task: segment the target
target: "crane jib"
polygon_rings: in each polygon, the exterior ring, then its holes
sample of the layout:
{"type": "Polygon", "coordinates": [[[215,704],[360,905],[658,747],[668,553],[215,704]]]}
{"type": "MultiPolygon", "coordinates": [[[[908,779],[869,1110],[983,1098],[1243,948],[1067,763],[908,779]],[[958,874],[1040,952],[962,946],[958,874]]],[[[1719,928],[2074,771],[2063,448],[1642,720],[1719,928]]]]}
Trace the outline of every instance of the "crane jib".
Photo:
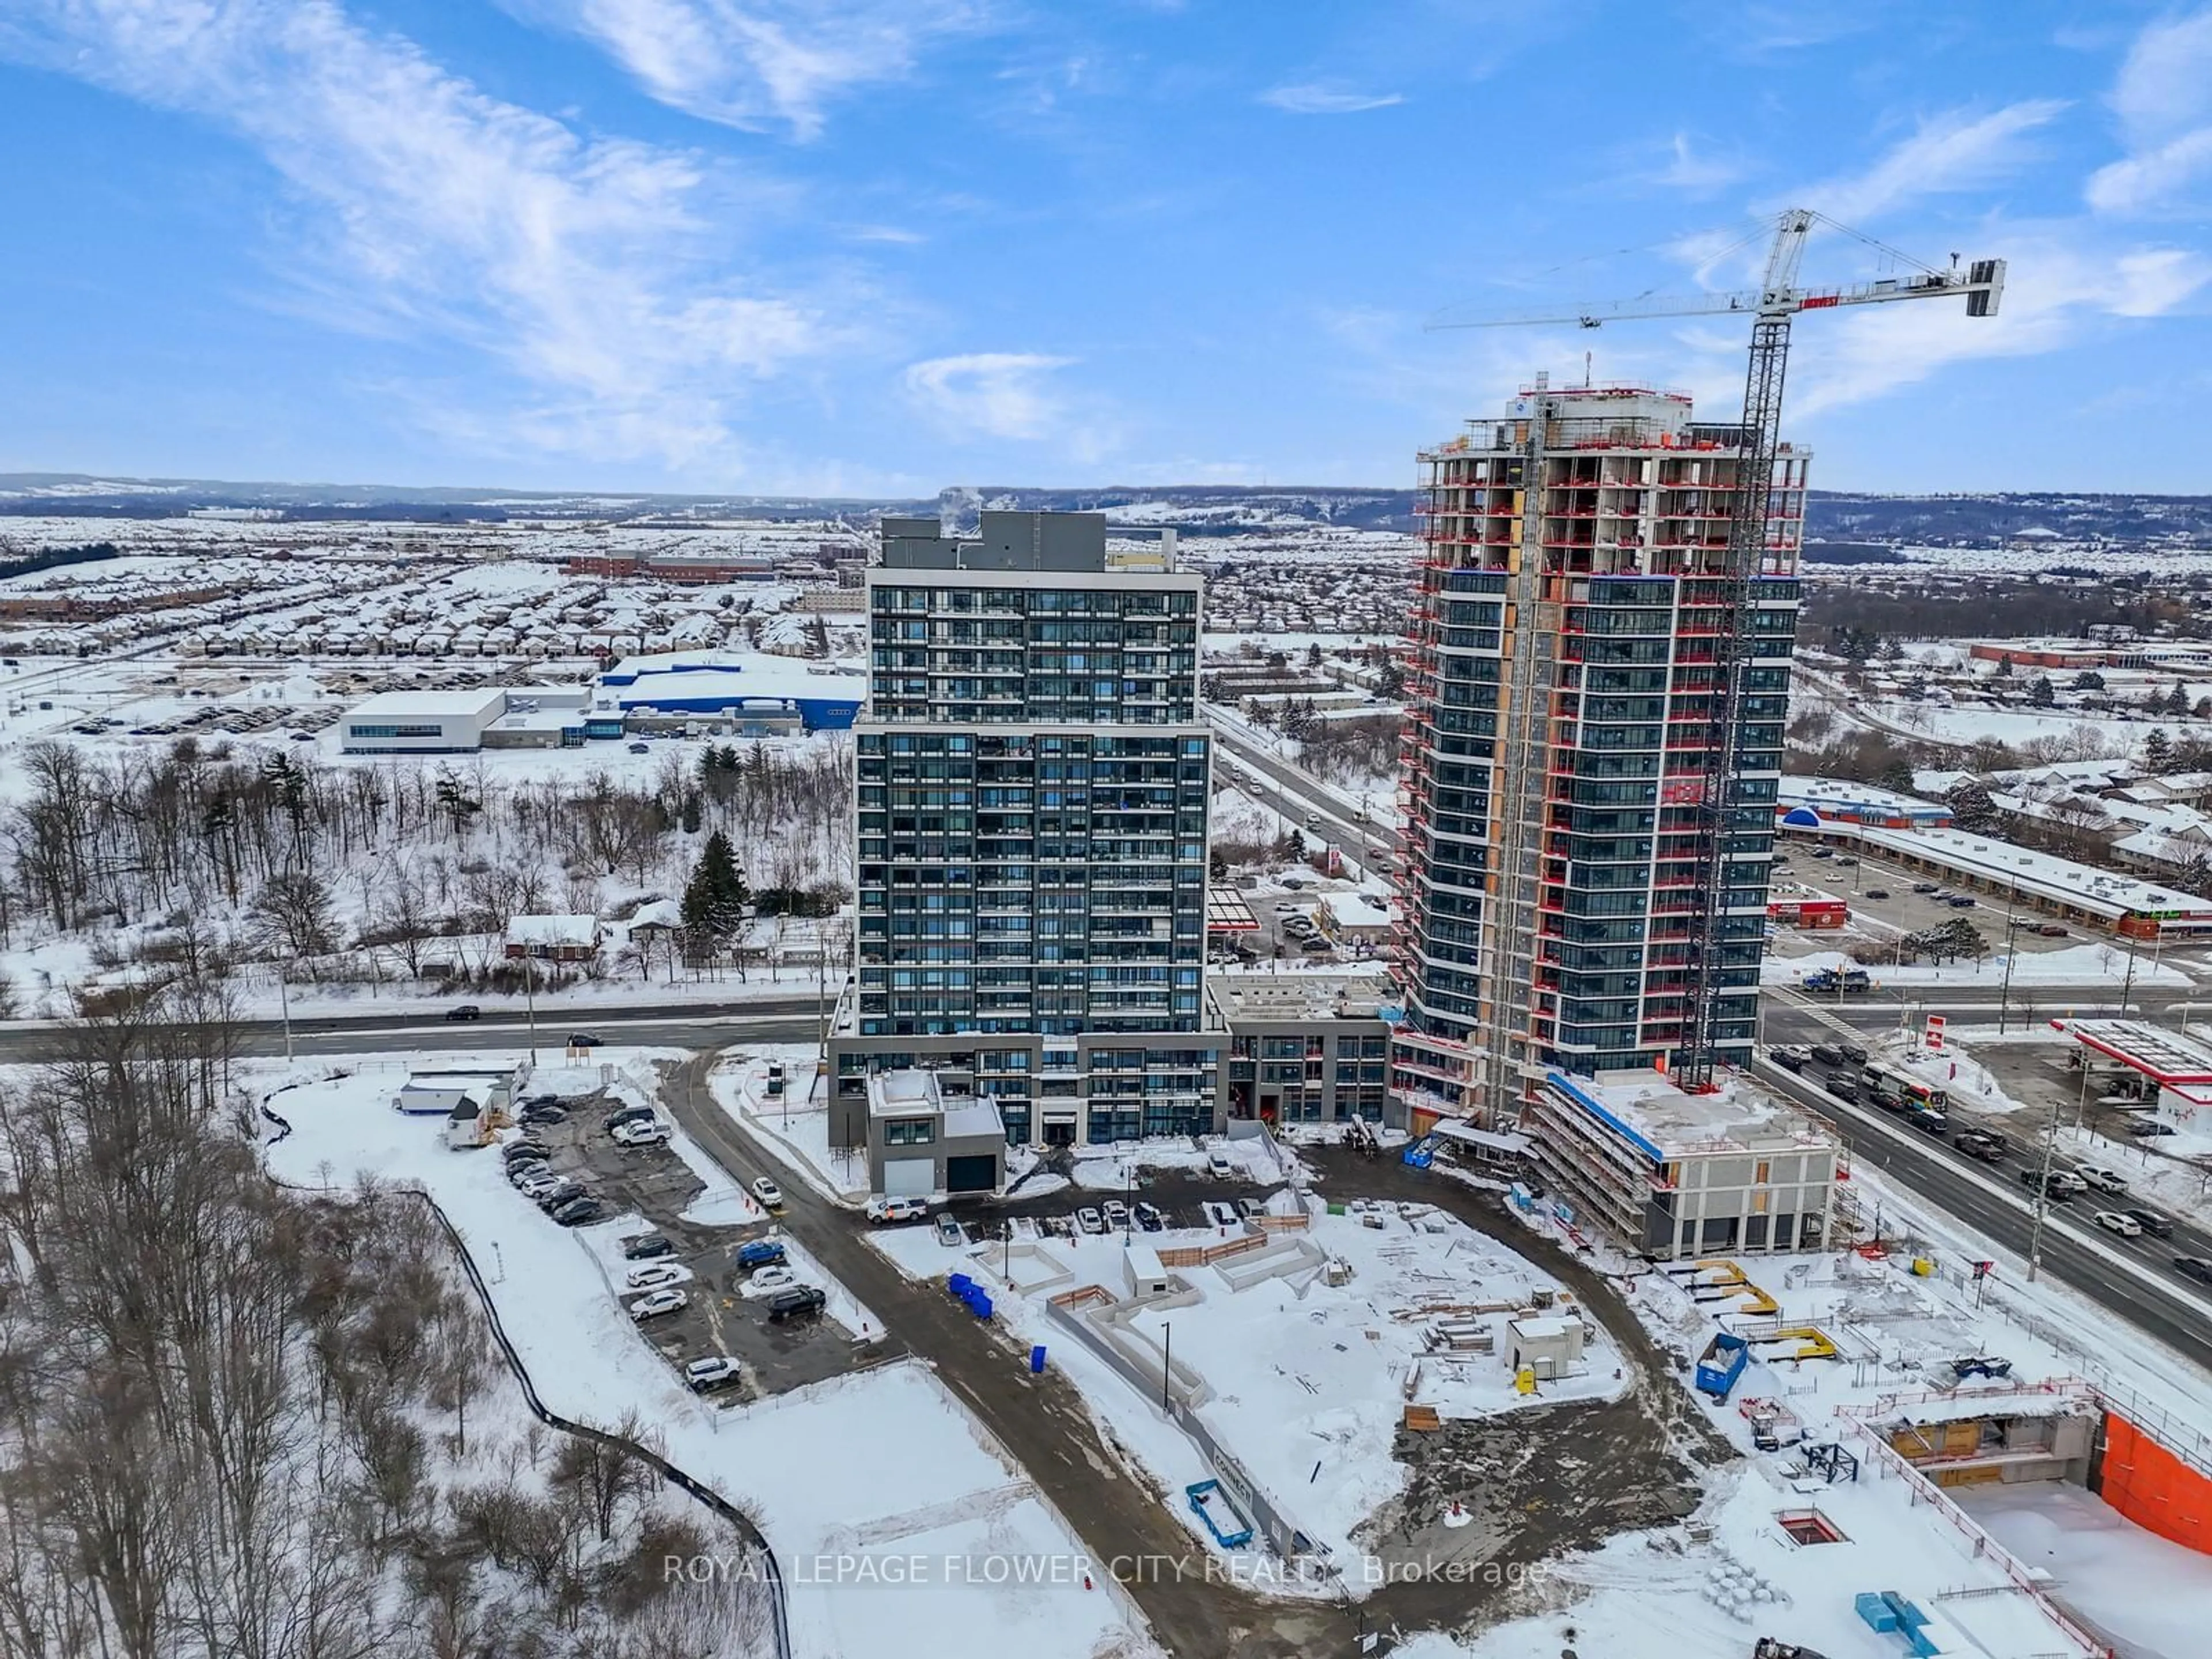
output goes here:
{"type": "Polygon", "coordinates": [[[1808,296],[1800,303],[1799,310],[1808,310],[1836,307],[1840,303],[1840,295],[1832,295],[1808,296]]]}

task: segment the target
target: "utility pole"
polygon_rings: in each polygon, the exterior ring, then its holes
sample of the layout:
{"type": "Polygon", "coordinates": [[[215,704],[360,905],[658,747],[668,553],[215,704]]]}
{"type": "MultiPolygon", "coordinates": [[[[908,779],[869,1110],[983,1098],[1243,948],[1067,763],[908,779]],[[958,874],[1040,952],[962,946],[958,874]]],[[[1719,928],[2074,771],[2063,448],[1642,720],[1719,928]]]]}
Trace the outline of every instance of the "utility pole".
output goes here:
{"type": "Polygon", "coordinates": [[[2129,945],[2120,1012],[2121,1017],[2125,1018],[2129,1011],[2136,959],[2136,940],[2132,933],[2129,937],[2129,945]]]}
{"type": "MultiPolygon", "coordinates": [[[[2050,1200],[2049,1189],[2058,1129],[2059,1103],[2054,1098],[2045,1133],[2044,1152],[2033,1205],[2027,1278],[2030,1285],[2038,1282],[2040,1261],[2040,1242],[2050,1200]]],[[[2083,1091],[2085,1095],[2088,1068],[2083,1065],[2083,1091]]]]}
{"type": "Polygon", "coordinates": [[[2016,953],[2016,933],[2019,924],[2017,910],[2017,888],[2015,881],[2012,887],[2008,902],[2006,933],[2006,957],[2000,992],[1999,1034],[2003,1035],[2007,1030],[2009,990],[2016,953]]]}
{"type": "Polygon", "coordinates": [[[284,1042],[284,1057],[289,1065],[294,1059],[293,1035],[289,1014],[288,982],[285,960],[281,952],[276,961],[284,1042]]]}
{"type": "Polygon", "coordinates": [[[1163,1322],[1163,1376],[1162,1394],[1164,1412],[1172,1414],[1172,1404],[1170,1393],[1170,1383],[1171,1367],[1171,1325],[1163,1322]]]}
{"type": "Polygon", "coordinates": [[[534,960],[526,951],[523,959],[525,965],[526,1012],[531,1064],[534,1071],[538,1062],[537,1031],[534,1005],[534,960]]]}

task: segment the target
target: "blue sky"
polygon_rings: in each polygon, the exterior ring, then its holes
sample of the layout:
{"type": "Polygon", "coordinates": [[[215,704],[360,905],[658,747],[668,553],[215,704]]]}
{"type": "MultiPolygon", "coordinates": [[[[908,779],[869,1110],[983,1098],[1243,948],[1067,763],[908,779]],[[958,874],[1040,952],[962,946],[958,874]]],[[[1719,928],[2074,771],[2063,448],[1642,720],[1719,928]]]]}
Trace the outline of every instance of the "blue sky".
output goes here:
{"type": "MultiPolygon", "coordinates": [[[[1936,302],[1808,318],[1792,363],[1790,435],[1816,447],[1815,484],[1856,489],[2212,489],[2202,416],[2212,390],[2212,9],[2012,3],[1699,4],[930,0],[0,0],[0,207],[13,257],[0,264],[9,397],[0,404],[0,469],[606,489],[928,494],[948,483],[1410,483],[1413,451],[1496,404],[1535,370],[1686,386],[1717,416],[1739,396],[1741,329],[1704,319],[1577,330],[1431,331],[1429,323],[1578,300],[1741,286],[1754,278],[1758,215],[1802,203],[1928,260],[1996,253],[2013,262],[2003,316],[1978,324],[1936,302]]],[[[1808,279],[1879,275],[1870,249],[1830,235],[1808,250],[1808,279]]]]}

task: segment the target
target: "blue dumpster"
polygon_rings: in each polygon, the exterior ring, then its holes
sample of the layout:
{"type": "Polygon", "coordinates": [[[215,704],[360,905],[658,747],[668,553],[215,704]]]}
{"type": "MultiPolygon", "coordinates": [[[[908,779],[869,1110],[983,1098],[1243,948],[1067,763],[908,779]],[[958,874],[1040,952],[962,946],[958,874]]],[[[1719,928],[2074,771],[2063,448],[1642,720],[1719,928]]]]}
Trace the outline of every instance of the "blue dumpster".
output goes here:
{"type": "Polygon", "coordinates": [[[1043,1345],[1037,1345],[1031,1348],[1030,1357],[1030,1370],[1032,1375],[1042,1374],[1045,1369],[1047,1349],[1043,1345]]]}
{"type": "Polygon", "coordinates": [[[966,1299],[966,1304],[978,1320],[988,1320],[992,1316],[994,1307],[991,1297],[979,1286],[972,1288],[966,1299]]]}
{"type": "Polygon", "coordinates": [[[975,1283],[970,1275],[956,1272],[949,1275],[946,1286],[948,1294],[956,1298],[964,1298],[975,1283]]]}

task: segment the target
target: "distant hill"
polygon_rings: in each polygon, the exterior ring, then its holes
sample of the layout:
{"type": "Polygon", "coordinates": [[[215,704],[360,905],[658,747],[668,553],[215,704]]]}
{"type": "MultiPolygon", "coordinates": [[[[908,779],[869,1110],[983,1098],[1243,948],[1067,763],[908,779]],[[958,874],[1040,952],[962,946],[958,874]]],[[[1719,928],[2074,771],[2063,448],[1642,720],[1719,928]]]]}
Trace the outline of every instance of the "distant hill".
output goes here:
{"type": "MultiPolygon", "coordinates": [[[[0,514],[155,518],[227,512],[296,520],[370,519],[414,521],[651,521],[676,526],[703,520],[842,518],[868,523],[884,512],[940,514],[964,529],[983,508],[1103,511],[1117,525],[1173,527],[1191,537],[1323,526],[1412,534],[1416,492],[1409,489],[1215,485],[1067,487],[954,486],[931,500],[535,492],[488,489],[106,477],[95,475],[0,473],[0,514]]],[[[2201,544],[2212,550],[2212,497],[2109,494],[2000,494],[1896,495],[1813,491],[1808,510],[1808,540],[1835,549],[1828,559],[1875,562],[1887,545],[1985,545],[2021,539],[2201,544]]]]}

